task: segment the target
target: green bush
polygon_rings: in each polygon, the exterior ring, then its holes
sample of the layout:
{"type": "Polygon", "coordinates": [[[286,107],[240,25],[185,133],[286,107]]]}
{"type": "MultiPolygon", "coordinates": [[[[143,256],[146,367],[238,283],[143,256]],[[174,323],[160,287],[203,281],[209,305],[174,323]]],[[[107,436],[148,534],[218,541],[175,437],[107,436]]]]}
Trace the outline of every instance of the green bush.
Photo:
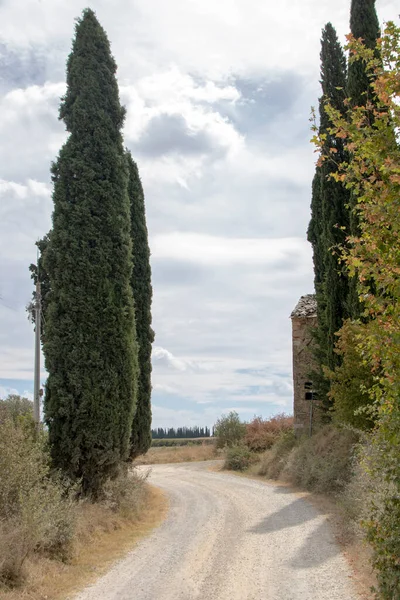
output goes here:
{"type": "Polygon", "coordinates": [[[0,424],[0,580],[13,584],[20,582],[24,578],[23,568],[26,558],[35,551],[65,560],[70,555],[74,530],[75,515],[73,494],[75,490],[69,490],[56,474],[51,474],[49,456],[43,439],[36,440],[29,425],[25,422],[15,423],[12,419],[7,419],[0,424]]]}
{"type": "Polygon", "coordinates": [[[249,468],[252,461],[253,456],[247,446],[243,445],[238,445],[236,446],[232,446],[229,448],[227,450],[224,466],[225,469],[237,471],[243,471],[249,468]]]}
{"type": "Polygon", "coordinates": [[[10,394],[4,399],[0,399],[0,424],[9,419],[16,423],[20,422],[23,420],[33,422],[33,403],[26,398],[14,394],[10,394]]]}
{"type": "Polygon", "coordinates": [[[231,411],[228,415],[222,415],[215,424],[214,429],[214,435],[216,439],[216,447],[219,448],[231,447],[240,444],[246,433],[246,424],[241,422],[239,416],[235,411],[231,411]]]}

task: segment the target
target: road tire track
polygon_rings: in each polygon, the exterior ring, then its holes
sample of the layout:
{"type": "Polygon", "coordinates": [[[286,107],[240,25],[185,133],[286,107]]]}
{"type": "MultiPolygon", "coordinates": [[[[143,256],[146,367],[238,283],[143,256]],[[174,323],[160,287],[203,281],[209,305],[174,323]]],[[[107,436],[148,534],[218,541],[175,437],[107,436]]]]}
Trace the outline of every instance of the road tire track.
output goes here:
{"type": "Polygon", "coordinates": [[[309,503],[287,488],[209,470],[209,463],[188,463],[172,465],[157,465],[152,468],[150,481],[167,492],[170,499],[170,511],[167,519],[151,536],[143,541],[107,574],[81,593],[75,600],[236,600],[357,600],[358,596],[353,585],[351,571],[333,536],[327,519],[309,503]]]}

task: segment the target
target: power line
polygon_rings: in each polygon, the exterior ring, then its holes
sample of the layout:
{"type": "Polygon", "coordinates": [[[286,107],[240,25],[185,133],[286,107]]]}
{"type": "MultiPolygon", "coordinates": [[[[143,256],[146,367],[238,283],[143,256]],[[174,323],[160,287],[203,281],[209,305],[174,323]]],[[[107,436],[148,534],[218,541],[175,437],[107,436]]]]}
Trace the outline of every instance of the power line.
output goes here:
{"type": "Polygon", "coordinates": [[[4,301],[2,296],[0,296],[0,303],[5,307],[15,312],[19,312],[18,311],[16,308],[9,305],[5,302],[4,301]]]}

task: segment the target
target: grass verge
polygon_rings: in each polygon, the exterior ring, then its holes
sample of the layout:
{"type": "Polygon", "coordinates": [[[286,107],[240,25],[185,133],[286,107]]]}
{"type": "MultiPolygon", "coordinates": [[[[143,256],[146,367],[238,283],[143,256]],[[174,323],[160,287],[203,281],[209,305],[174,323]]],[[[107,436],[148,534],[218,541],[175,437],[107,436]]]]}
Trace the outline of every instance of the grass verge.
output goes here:
{"type": "Polygon", "coordinates": [[[162,522],[166,515],[168,507],[168,502],[164,494],[157,488],[146,484],[142,511],[134,518],[115,513],[98,504],[82,504],[78,512],[78,525],[75,540],[74,557],[68,564],[41,556],[28,559],[27,570],[29,575],[24,586],[13,590],[0,587],[0,600],[60,600],[74,594],[94,581],[108,570],[116,560],[122,557],[157,526],[162,522]]]}

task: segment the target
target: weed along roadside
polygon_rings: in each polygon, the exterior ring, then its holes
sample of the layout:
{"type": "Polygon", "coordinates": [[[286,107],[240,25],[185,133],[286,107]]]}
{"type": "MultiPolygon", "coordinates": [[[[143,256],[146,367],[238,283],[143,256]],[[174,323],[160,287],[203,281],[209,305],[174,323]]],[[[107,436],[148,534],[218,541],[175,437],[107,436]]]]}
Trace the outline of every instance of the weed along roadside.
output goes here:
{"type": "MultiPolygon", "coordinates": [[[[144,482],[140,494],[140,501],[136,492],[136,501],[131,497],[126,496],[125,500],[131,505],[117,510],[110,496],[109,503],[83,503],[76,507],[74,516],[75,522],[73,543],[67,559],[61,560],[46,552],[37,551],[28,555],[24,561],[21,575],[24,579],[22,584],[20,580],[16,587],[8,583],[0,586],[0,600],[20,600],[25,597],[31,600],[63,600],[74,597],[84,587],[91,584],[109,570],[117,560],[122,558],[164,521],[168,513],[168,499],[161,490],[144,482]]],[[[4,537],[0,546],[0,561],[3,561],[4,537]]],[[[19,541],[14,536],[14,543],[19,541]]]]}
{"type": "Polygon", "coordinates": [[[51,471],[46,435],[36,436],[31,402],[16,395],[0,401],[0,535],[0,600],[18,600],[25,597],[31,600],[56,600],[63,599],[93,581],[163,521],[168,511],[168,500],[160,490],[150,485],[147,480],[148,468],[141,471],[133,468],[105,485],[102,496],[95,501],[80,497],[75,486],[70,486],[55,472],[51,471]]]}

